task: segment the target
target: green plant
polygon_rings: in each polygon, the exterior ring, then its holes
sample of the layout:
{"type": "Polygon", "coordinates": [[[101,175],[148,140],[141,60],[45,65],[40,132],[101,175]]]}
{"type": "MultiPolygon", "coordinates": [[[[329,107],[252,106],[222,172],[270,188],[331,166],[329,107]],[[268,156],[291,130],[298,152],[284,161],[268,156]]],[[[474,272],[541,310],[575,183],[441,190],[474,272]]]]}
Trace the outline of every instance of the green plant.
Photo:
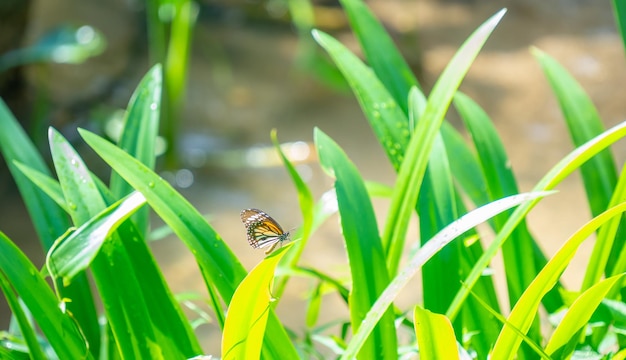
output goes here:
{"type": "Polygon", "coordinates": [[[224,242],[195,208],[154,172],[154,142],[158,126],[162,83],[160,65],[153,68],[139,85],[128,107],[124,132],[117,146],[85,130],[78,130],[86,143],[114,170],[108,186],[92,175],[77,153],[59,133],[50,129],[49,141],[58,180],[52,178],[42,160],[1,101],[0,106],[0,148],[19,187],[48,256],[42,273],[0,232],[0,283],[20,330],[8,333],[0,354],[9,357],[58,358],[188,358],[217,349],[201,349],[189,321],[174,298],[147,246],[147,204],[193,252],[204,279],[216,322],[223,330],[221,356],[226,359],[257,358],[277,359],[322,358],[330,353],[341,358],[386,359],[417,353],[429,359],[473,356],[479,358],[566,358],[581,349],[602,355],[601,343],[614,340],[614,350],[624,348],[619,329],[623,316],[621,292],[626,259],[622,254],[621,215],[626,209],[623,175],[618,176],[608,147],[626,135],[626,122],[604,131],[590,101],[573,79],[556,62],[538,50],[533,51],[549,79],[569,124],[577,148],[550,170],[531,193],[519,194],[504,148],[487,115],[470,98],[456,91],[466,72],[505,11],[499,12],[480,26],[461,47],[439,79],[429,96],[425,96],[380,24],[360,0],[342,1],[371,68],[329,35],[314,30],[314,38],[329,54],[352,88],[377,137],[399,175],[393,188],[365,182],[342,148],[319,128],[314,130],[315,144],[323,170],[334,179],[334,187],[317,201],[280,148],[275,131],[271,136],[297,189],[304,224],[294,234],[295,241],[271,253],[248,274],[224,242]],[[562,180],[580,168],[594,218],[576,232],[550,260],[544,257],[524,223],[527,213],[562,180]],[[351,274],[349,282],[319,269],[301,267],[298,260],[318,226],[335,212],[339,213],[351,274]],[[303,335],[290,334],[273,311],[290,278],[306,277],[317,281],[307,305],[307,329],[303,335]],[[567,296],[557,281],[581,243],[596,231],[598,235],[582,289],[567,296]],[[512,312],[505,318],[495,295],[492,279],[484,273],[494,255],[502,250],[512,312]],[[332,324],[317,324],[321,298],[328,291],[337,291],[351,315],[332,324]],[[422,270],[424,306],[416,304],[410,309],[399,309],[392,303],[402,288],[422,270]],[[472,149],[443,118],[451,102],[456,106],[474,142],[472,149]],[[551,314],[565,312],[550,339],[541,336],[538,310],[541,305],[551,314]],[[383,229],[378,229],[370,197],[375,195],[390,197],[390,207],[383,229]],[[420,217],[420,243],[410,244],[418,250],[406,254],[407,227],[414,212],[420,217]],[[85,270],[92,273],[107,321],[101,329],[85,270]],[[472,228],[486,221],[497,236],[486,249],[477,239],[482,235],[472,228]],[[468,213],[461,194],[477,207],[468,213]],[[52,288],[45,283],[44,274],[55,279],[52,288]],[[340,332],[329,334],[328,327],[339,324],[340,332]]]}

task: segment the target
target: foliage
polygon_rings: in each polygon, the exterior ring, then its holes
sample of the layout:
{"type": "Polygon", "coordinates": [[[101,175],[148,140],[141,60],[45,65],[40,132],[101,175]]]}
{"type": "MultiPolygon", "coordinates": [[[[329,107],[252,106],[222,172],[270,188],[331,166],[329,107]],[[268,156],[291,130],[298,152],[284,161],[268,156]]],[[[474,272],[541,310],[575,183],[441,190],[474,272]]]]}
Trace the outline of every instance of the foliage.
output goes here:
{"type": "Polygon", "coordinates": [[[503,145],[486,113],[476,103],[456,90],[475,57],[504,14],[502,10],[482,24],[459,49],[427,98],[381,25],[361,1],[342,0],[343,5],[368,62],[368,66],[334,38],[317,30],[312,34],[345,77],[398,176],[392,189],[366,182],[340,146],[320,129],[314,129],[315,144],[323,170],[334,180],[334,186],[315,203],[313,195],[280,148],[275,132],[271,137],[297,189],[304,226],[294,232],[296,240],[269,255],[249,273],[212,227],[188,201],[154,172],[154,143],[157,133],[164,71],[157,65],[146,74],[129,103],[123,135],[117,145],[83,129],[79,131],[84,141],[114,170],[108,186],[94,176],[67,140],[53,128],[48,132],[56,180],[4,104],[0,100],[0,149],[18,186],[48,257],[45,268],[39,272],[10,239],[0,232],[0,286],[10,306],[17,326],[4,335],[0,355],[10,358],[191,358],[205,353],[217,354],[217,349],[201,349],[190,320],[184,314],[148,248],[147,204],[172,230],[195,257],[206,286],[216,322],[223,331],[221,355],[225,359],[255,358],[280,359],[337,357],[344,359],[391,359],[418,353],[424,358],[566,358],[583,351],[601,356],[624,349],[622,284],[626,267],[620,221],[626,208],[624,175],[617,172],[609,147],[626,135],[626,122],[605,131],[591,102],[573,78],[549,55],[533,49],[560,104],[576,147],[539,181],[531,193],[520,194],[503,145]],[[544,257],[525,223],[525,217],[539,201],[580,168],[593,219],[576,231],[551,260],[544,257]],[[350,280],[320,269],[300,267],[299,259],[317,228],[333,213],[338,212],[350,268],[350,280]],[[289,280],[301,276],[316,282],[307,305],[307,328],[303,334],[291,333],[273,311],[289,280]],[[582,242],[595,233],[597,238],[581,290],[565,290],[558,281],[582,242]],[[317,322],[322,297],[329,292],[337,292],[351,315],[328,324],[317,322]],[[499,304],[487,267],[497,252],[503,251],[509,304],[499,304]],[[401,310],[393,302],[404,287],[421,271],[424,302],[401,310]],[[473,141],[470,147],[443,118],[452,102],[457,108],[473,141]],[[378,228],[371,200],[374,193],[384,194],[391,199],[383,230],[378,228]],[[542,305],[552,318],[561,315],[551,337],[543,337],[539,328],[552,325],[539,315],[542,305]],[[497,236],[488,246],[477,240],[484,235],[473,228],[485,221],[497,236]],[[407,227],[416,212],[420,223],[419,242],[407,237],[407,227]],[[92,275],[105,322],[101,325],[86,272],[92,275]],[[50,275],[52,287],[44,280],[50,275]]]}

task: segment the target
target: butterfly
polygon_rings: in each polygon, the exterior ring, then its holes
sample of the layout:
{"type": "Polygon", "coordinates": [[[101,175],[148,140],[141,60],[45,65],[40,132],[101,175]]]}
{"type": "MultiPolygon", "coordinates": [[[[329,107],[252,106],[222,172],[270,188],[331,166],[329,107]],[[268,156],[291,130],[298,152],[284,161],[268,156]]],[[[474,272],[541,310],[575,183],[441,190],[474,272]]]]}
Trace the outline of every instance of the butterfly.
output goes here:
{"type": "Polygon", "coordinates": [[[284,232],[281,226],[273,218],[263,211],[256,209],[245,209],[241,211],[241,219],[246,228],[248,243],[254,248],[261,248],[270,247],[265,251],[266,255],[273,251],[276,246],[284,241],[289,239],[290,233],[288,232],[284,232]]]}

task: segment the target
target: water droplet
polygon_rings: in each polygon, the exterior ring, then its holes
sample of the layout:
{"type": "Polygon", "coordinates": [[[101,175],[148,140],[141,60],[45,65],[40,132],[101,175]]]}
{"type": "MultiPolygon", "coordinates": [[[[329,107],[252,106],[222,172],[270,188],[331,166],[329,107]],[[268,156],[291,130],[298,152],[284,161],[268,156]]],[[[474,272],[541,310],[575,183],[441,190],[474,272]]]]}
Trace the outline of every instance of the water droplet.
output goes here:
{"type": "Polygon", "coordinates": [[[157,110],[158,106],[157,103],[151,103],[150,105],[150,109],[153,110],[157,110]]]}
{"type": "Polygon", "coordinates": [[[148,185],[150,188],[154,188],[155,187],[155,183],[151,181],[148,183],[148,185]]]}

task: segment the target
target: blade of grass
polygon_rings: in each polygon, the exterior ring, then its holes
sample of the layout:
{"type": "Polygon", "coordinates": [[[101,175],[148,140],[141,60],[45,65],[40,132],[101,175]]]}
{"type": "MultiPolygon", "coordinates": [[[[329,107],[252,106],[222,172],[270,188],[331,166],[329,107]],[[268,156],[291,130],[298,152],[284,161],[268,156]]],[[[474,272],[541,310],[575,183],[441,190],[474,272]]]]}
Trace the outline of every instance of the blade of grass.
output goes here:
{"type": "MultiPolygon", "coordinates": [[[[492,122],[484,111],[468,97],[459,92],[455,96],[455,105],[472,138],[477,151],[482,172],[487,185],[487,192],[489,199],[494,200],[502,197],[520,193],[504,147],[492,122]]],[[[525,221],[522,221],[511,234],[511,240],[504,243],[502,249],[502,253],[506,276],[509,301],[511,308],[546,262],[545,257],[535,251],[536,243],[528,231],[525,221]]],[[[495,232],[500,231],[513,211],[508,211],[496,217],[492,222],[495,232]]],[[[540,343],[541,336],[539,321],[533,324],[528,336],[534,343],[540,343]]],[[[563,301],[551,300],[549,311],[554,311],[561,305],[563,301]],[[554,301],[558,306],[551,305],[554,301]]],[[[494,342],[499,328],[491,328],[489,345],[494,342]]],[[[552,291],[552,298],[559,298],[558,287],[552,291]]]]}
{"type": "Polygon", "coordinates": [[[193,30],[199,10],[196,2],[189,0],[181,0],[170,4],[174,9],[168,46],[164,68],[165,90],[162,132],[167,142],[168,147],[165,156],[169,167],[175,166],[179,118],[184,100],[184,93],[189,64],[189,56],[191,47],[193,30]]]}
{"type": "MultiPolygon", "coordinates": [[[[11,320],[12,324],[17,324],[18,330],[16,333],[20,338],[22,344],[26,346],[26,351],[20,352],[24,354],[24,358],[39,360],[44,360],[48,359],[42,348],[42,344],[39,343],[33,323],[30,322],[28,317],[19,300],[19,296],[11,285],[8,278],[5,275],[3,271],[0,271],[0,289],[4,295],[7,303],[11,312],[11,320]]],[[[10,343],[7,343],[7,334],[3,332],[3,342],[0,348],[0,358],[12,359],[14,358],[7,349],[13,348],[10,343]]],[[[0,231],[0,238],[5,237],[0,231]]],[[[8,242],[8,238],[3,239],[8,242]]]]}
{"type": "Polygon", "coordinates": [[[622,39],[624,49],[626,50],[626,4],[622,1],[616,0],[611,1],[616,23],[617,26],[622,39]]]}
{"type": "MultiPolygon", "coordinates": [[[[134,188],[145,196],[152,209],[167,223],[194,255],[207,285],[215,287],[226,304],[230,303],[233,294],[238,285],[247,273],[241,264],[221,238],[194,207],[158,175],[130,156],[109,142],[85,130],[78,130],[82,137],[98,155],[116,171],[134,188]]],[[[292,358],[295,351],[282,326],[272,311],[268,321],[268,332],[274,335],[268,338],[266,346],[276,358],[292,358]]],[[[215,306],[214,310],[217,314],[224,311],[215,306]]]]}
{"type": "MultiPolygon", "coordinates": [[[[166,357],[192,356],[200,352],[200,347],[180,307],[175,301],[140,233],[130,221],[120,225],[116,232],[112,233],[106,246],[98,254],[92,263],[92,272],[101,296],[104,308],[116,341],[123,356],[146,357],[159,353],[166,357]],[[124,281],[120,282],[117,274],[124,274],[124,281]]],[[[50,130],[51,151],[61,186],[76,224],[81,226],[105,208],[106,204],[97,185],[80,157],[67,141],[56,131],[50,130]]]]}
{"type": "MultiPolygon", "coordinates": [[[[42,173],[49,175],[50,171],[34,145],[3,102],[0,98],[0,150],[13,177],[24,202],[44,251],[48,250],[57,238],[61,235],[71,226],[67,216],[59,206],[25,177],[16,167],[15,162],[18,161],[25,164],[42,173]]],[[[92,293],[86,276],[80,276],[70,287],[65,287],[59,284],[59,290],[62,297],[73,299],[73,303],[68,304],[68,308],[74,315],[90,345],[90,349],[94,355],[99,353],[100,330],[98,323],[98,318],[92,293]]]]}
{"type": "Polygon", "coordinates": [[[285,254],[295,243],[291,243],[274,252],[257,265],[240,283],[232,298],[226,318],[222,339],[222,356],[223,360],[232,359],[255,359],[260,358],[263,340],[266,332],[266,325],[272,304],[275,300],[274,296],[271,291],[271,285],[277,265],[285,254]]]}
{"type": "Polygon", "coordinates": [[[407,95],[412,86],[420,87],[410,68],[404,60],[383,26],[361,0],[341,0],[340,2],[345,10],[353,30],[370,65],[378,77],[388,90],[405,114],[408,114],[408,99],[407,95]]]}
{"type": "Polygon", "coordinates": [[[62,277],[65,283],[70,283],[74,276],[86,270],[99,251],[105,241],[119,226],[123,222],[145,203],[145,198],[139,193],[134,193],[108,207],[56,244],[48,254],[46,263],[52,277],[62,277]]]}
{"type": "MultiPolygon", "coordinates": [[[[69,315],[62,312],[59,307],[59,301],[37,269],[7,236],[0,232],[0,271],[2,278],[8,280],[9,284],[19,296],[35,319],[37,319],[37,324],[60,359],[72,359],[93,358],[86,345],[83,337],[76,326],[75,322],[69,315]]],[[[33,349],[33,355],[40,354],[41,350],[33,349]]]]}
{"type": "MultiPolygon", "coordinates": [[[[283,152],[278,141],[275,128],[271,133],[272,141],[287,171],[296,187],[298,194],[298,198],[303,219],[303,223],[301,233],[301,241],[297,242],[295,246],[295,250],[287,253],[283,262],[286,266],[291,268],[296,266],[312,231],[313,225],[314,201],[310,189],[302,179],[296,169],[283,152]]],[[[288,281],[288,277],[283,277],[275,287],[275,294],[277,298],[280,298],[288,281]]]]}
{"type": "MultiPolygon", "coordinates": [[[[136,158],[150,169],[154,169],[156,155],[155,150],[159,126],[159,121],[162,90],[162,67],[158,64],[150,69],[138,85],[129,102],[125,116],[123,131],[118,142],[119,147],[136,158]]],[[[116,172],[111,172],[110,189],[117,200],[133,191],[132,187],[121,178],[116,172]]],[[[145,208],[133,216],[133,220],[142,233],[147,234],[149,209],[145,208]]]]}
{"type": "MultiPolygon", "coordinates": [[[[430,153],[431,148],[452,98],[475,57],[504,14],[503,9],[488,20],[471,35],[456,53],[434,86],[423,113],[418,113],[418,109],[414,109],[411,116],[420,119],[406,151],[406,159],[400,168],[388,215],[382,242],[388,246],[389,269],[392,276],[396,272],[403,246],[409,220],[417,202],[418,196],[430,153]]],[[[419,96],[414,89],[409,98],[415,105],[419,100],[419,96]]]]}
{"type": "MultiPolygon", "coordinates": [[[[533,48],[532,53],[540,64],[557,98],[567,124],[569,132],[575,146],[579,146],[603,132],[604,128],[597,110],[583,89],[573,77],[555,60],[537,48],[533,48]]],[[[612,154],[608,149],[599,153],[580,168],[589,204],[593,215],[597,215],[606,209],[617,180],[617,175],[612,154]]]]}
{"type": "MultiPolygon", "coordinates": [[[[544,191],[551,190],[570,174],[576,170],[580,165],[596,154],[609,146],[626,135],[626,121],[610,129],[579,147],[565,157],[546,174],[535,187],[533,191],[544,191]]],[[[469,293],[471,289],[478,280],[504,242],[508,239],[511,233],[519,223],[539,200],[535,200],[521,206],[515,210],[489,247],[485,251],[474,267],[464,283],[466,286],[461,289],[452,303],[446,314],[449,318],[454,319],[458,314],[461,305],[469,293]]]]}
{"type": "Polygon", "coordinates": [[[405,149],[410,135],[407,117],[384,86],[370,69],[344,46],[329,35],[317,30],[313,30],[313,37],[329,54],[347,80],[353,91],[376,136],[393,164],[394,168],[398,169],[403,159],[405,149]]]}
{"type": "MultiPolygon", "coordinates": [[[[91,266],[92,272],[103,303],[107,318],[122,356],[149,357],[158,352],[167,350],[160,346],[166,343],[157,342],[155,329],[151,327],[146,302],[141,293],[137,291],[140,287],[138,278],[133,270],[122,243],[122,238],[132,239],[131,234],[121,234],[113,233],[110,238],[110,245],[97,254],[91,266]],[[117,274],[124,274],[125,280],[120,282],[117,274]]],[[[105,203],[80,156],[64,137],[54,129],[50,128],[49,140],[52,157],[61,188],[75,226],[82,226],[106,207],[105,203]]]]}
{"type": "Polygon", "coordinates": [[[459,359],[454,331],[449,319],[442,315],[434,313],[415,305],[414,312],[414,317],[415,331],[419,349],[420,358],[427,359],[451,359],[449,360],[459,359]]]}
{"type": "Polygon", "coordinates": [[[592,286],[581,294],[572,304],[568,311],[554,331],[545,348],[545,352],[549,354],[554,358],[568,358],[574,350],[576,345],[579,341],[579,334],[583,328],[589,321],[601,302],[616,284],[620,284],[624,278],[624,274],[620,274],[603,280],[592,286]]]}
{"type": "MultiPolygon", "coordinates": [[[[600,280],[603,274],[603,270],[607,267],[607,263],[616,240],[621,218],[613,218],[604,226],[599,231],[586,270],[581,289],[583,291],[589,288],[600,280]]],[[[623,169],[608,207],[613,207],[620,203],[626,201],[626,169],[623,169]]],[[[612,275],[620,273],[623,268],[620,264],[624,261],[619,256],[616,264],[613,268],[612,275]]]]}
{"type": "MultiPolygon", "coordinates": [[[[343,151],[334,141],[316,127],[314,137],[321,165],[327,172],[334,175],[336,180],[334,186],[336,191],[342,230],[347,250],[352,280],[352,289],[350,295],[350,314],[353,331],[358,331],[364,317],[378,296],[389,283],[389,278],[383,250],[379,235],[375,215],[363,181],[356,168],[343,151]]],[[[392,309],[388,309],[382,317],[379,323],[373,330],[371,335],[360,350],[359,357],[370,359],[397,359],[397,340],[392,309]]]]}
{"type": "MultiPolygon", "coordinates": [[[[572,76],[555,60],[537,48],[533,48],[532,53],[540,64],[558,101],[566,122],[570,135],[575,146],[579,146],[605,130],[595,106],[584,90],[572,76]]],[[[607,208],[617,181],[617,172],[614,159],[609,149],[599,153],[580,168],[588,201],[592,215],[596,215],[603,211],[607,208]]],[[[605,273],[611,273],[621,250],[626,244],[626,225],[618,229],[618,234],[605,268],[605,273]]]]}
{"type": "Polygon", "coordinates": [[[517,352],[522,339],[511,327],[515,327],[523,333],[527,331],[534,319],[530,314],[536,314],[542,297],[554,286],[582,243],[586,239],[611,218],[622,214],[626,209],[626,202],[609,209],[586,224],[572,235],[556,254],[552,257],[526,290],[512,310],[505,325],[495,343],[491,356],[495,359],[512,359],[517,352]]]}
{"type": "Polygon", "coordinates": [[[466,214],[439,232],[435,237],[431,239],[410,258],[407,264],[389,284],[368,312],[359,329],[354,335],[341,359],[353,359],[363,344],[365,340],[383,314],[388,308],[398,294],[421,268],[423,264],[444,246],[468,230],[502,212],[521,203],[539,198],[550,193],[544,192],[537,192],[511,196],[485,205],[466,214]]]}

